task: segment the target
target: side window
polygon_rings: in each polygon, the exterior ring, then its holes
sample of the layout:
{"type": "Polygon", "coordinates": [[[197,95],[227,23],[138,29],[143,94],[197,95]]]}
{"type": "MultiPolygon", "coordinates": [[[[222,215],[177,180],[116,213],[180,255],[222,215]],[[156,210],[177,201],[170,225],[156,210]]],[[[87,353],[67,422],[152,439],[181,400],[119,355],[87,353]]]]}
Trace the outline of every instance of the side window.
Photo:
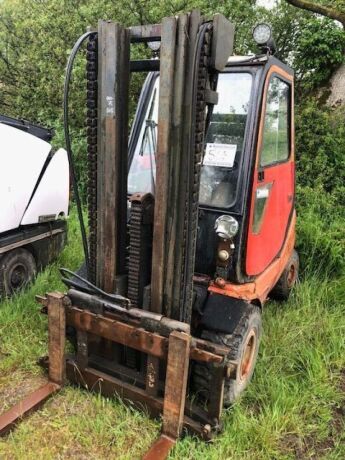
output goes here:
{"type": "Polygon", "coordinates": [[[273,77],[270,82],[267,93],[266,109],[263,134],[263,141],[261,153],[260,166],[264,167],[282,161],[287,160],[289,156],[290,146],[290,118],[289,114],[290,102],[290,94],[291,92],[290,85],[283,81],[277,77],[273,77]]]}

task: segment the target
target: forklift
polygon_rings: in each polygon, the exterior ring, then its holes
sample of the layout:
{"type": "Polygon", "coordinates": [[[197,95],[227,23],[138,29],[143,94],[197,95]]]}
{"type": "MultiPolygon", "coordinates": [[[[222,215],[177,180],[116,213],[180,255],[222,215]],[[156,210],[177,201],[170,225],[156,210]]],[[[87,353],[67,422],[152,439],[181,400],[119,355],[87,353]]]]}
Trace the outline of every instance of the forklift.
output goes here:
{"type": "Polygon", "coordinates": [[[109,21],[100,21],[97,30],[89,30],[75,44],[67,69],[67,89],[75,57],[83,43],[87,43],[87,74],[88,240],[84,241],[85,263],[77,273],[61,268],[62,278],[68,289],[66,294],[53,292],[36,298],[48,315],[49,355],[40,361],[48,370],[48,383],[0,417],[0,433],[6,434],[21,417],[41,404],[68,381],[110,397],[117,395],[156,417],[162,416],[162,435],[145,455],[145,459],[164,459],[184,430],[209,440],[222,429],[221,412],[241,395],[251,379],[257,358],[262,331],[261,310],[267,298],[286,300],[298,277],[298,257],[295,249],[293,71],[274,56],[274,43],[269,25],[259,24],[252,31],[261,53],[249,56],[232,56],[235,26],[219,13],[209,20],[195,10],[190,13],[164,18],[160,24],[128,27],[109,21]],[[146,74],[129,140],[129,80],[133,71],[146,74]],[[152,59],[130,60],[132,47],[145,43],[155,52],[152,59]],[[65,354],[66,331],[75,351],[71,354],[65,354]]]}

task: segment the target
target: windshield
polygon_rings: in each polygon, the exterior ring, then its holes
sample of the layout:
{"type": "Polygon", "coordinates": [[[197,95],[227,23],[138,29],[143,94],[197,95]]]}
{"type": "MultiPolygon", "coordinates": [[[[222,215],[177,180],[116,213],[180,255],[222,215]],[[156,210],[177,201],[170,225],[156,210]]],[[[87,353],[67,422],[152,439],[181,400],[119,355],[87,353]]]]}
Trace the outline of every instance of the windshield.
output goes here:
{"type": "Polygon", "coordinates": [[[199,200],[202,204],[219,207],[229,207],[236,198],[236,193],[240,162],[243,152],[245,131],[249,106],[252,82],[252,76],[248,73],[224,73],[219,75],[217,90],[219,97],[218,103],[214,108],[206,138],[205,152],[201,172],[201,178],[199,200]]]}
{"type": "Polygon", "coordinates": [[[133,159],[130,168],[128,176],[128,189],[129,195],[140,191],[141,193],[148,192],[155,193],[156,161],[157,128],[158,114],[159,78],[157,78],[155,82],[146,113],[135,148],[133,159]]]}
{"type": "MultiPolygon", "coordinates": [[[[214,108],[206,140],[205,152],[201,172],[201,179],[199,199],[200,203],[218,207],[226,207],[231,205],[236,195],[238,171],[243,149],[244,137],[252,83],[252,76],[248,73],[223,73],[219,75],[217,90],[219,94],[219,102],[214,108]]],[[[136,146],[128,177],[128,190],[130,194],[138,192],[155,192],[156,160],[159,78],[157,78],[151,95],[144,121],[142,125],[136,146]]]]}

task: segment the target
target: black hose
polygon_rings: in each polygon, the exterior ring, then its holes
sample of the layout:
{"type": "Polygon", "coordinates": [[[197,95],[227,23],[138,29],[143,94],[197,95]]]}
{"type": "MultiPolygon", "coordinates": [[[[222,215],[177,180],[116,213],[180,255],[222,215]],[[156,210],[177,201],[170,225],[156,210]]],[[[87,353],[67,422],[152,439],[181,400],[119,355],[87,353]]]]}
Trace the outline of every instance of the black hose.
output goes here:
{"type": "Polygon", "coordinates": [[[66,277],[66,275],[74,278],[85,284],[86,288],[88,288],[88,292],[92,294],[97,294],[106,299],[111,301],[118,302],[125,305],[127,309],[130,305],[130,300],[118,294],[111,294],[107,293],[96,286],[78,274],[68,269],[64,268],[60,268],[59,270],[62,276],[62,281],[69,287],[73,287],[80,290],[80,285],[74,280],[70,278],[66,277]]]}
{"type": "Polygon", "coordinates": [[[70,167],[72,184],[74,192],[80,226],[81,230],[87,274],[88,279],[89,277],[90,263],[89,255],[88,244],[84,221],[81,202],[75,170],[69,130],[69,110],[68,106],[69,98],[69,88],[74,61],[76,56],[84,41],[91,35],[95,33],[90,31],[84,34],[78,39],[73,48],[68,60],[64,85],[64,96],[63,100],[64,108],[64,131],[66,146],[70,167]]]}

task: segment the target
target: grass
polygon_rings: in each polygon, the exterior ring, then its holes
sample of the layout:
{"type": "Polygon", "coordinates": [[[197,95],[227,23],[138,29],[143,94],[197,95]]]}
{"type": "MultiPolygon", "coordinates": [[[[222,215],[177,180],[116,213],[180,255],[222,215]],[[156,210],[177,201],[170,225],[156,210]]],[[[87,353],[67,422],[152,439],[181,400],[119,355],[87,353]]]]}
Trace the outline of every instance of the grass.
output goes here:
{"type": "MultiPolygon", "coordinates": [[[[264,310],[264,335],[258,363],[253,380],[244,397],[230,410],[224,413],[224,431],[209,445],[191,437],[186,437],[178,443],[171,455],[171,459],[321,459],[345,459],[345,305],[344,278],[328,280],[309,272],[298,285],[287,304],[269,302],[264,310]]],[[[109,399],[68,386],[22,423],[7,437],[0,441],[0,459],[133,459],[140,458],[160,432],[160,424],[141,413],[115,399],[109,399]]],[[[76,219],[73,215],[70,221],[69,243],[57,263],[48,268],[26,292],[0,305],[0,413],[42,382],[44,374],[36,364],[36,358],[47,353],[47,318],[39,313],[39,307],[34,300],[35,295],[58,289],[63,290],[58,273],[59,265],[75,269],[81,262],[81,243],[76,219]]]]}

